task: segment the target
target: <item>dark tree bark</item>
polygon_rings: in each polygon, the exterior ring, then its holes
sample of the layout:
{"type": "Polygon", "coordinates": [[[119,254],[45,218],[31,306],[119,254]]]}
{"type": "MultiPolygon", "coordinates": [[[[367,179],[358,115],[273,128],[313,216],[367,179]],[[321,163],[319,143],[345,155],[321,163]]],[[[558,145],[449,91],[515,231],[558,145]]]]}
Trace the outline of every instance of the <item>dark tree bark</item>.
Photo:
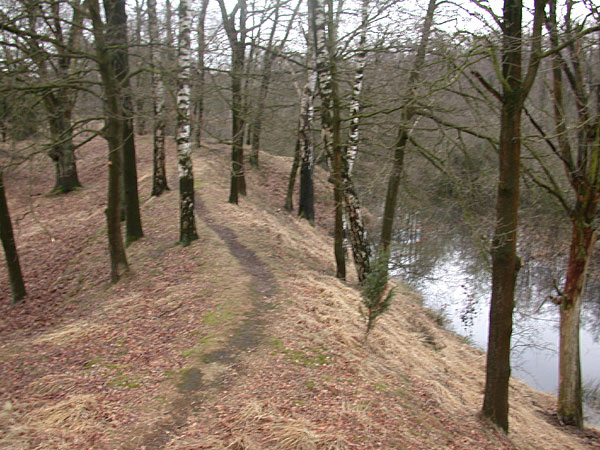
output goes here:
{"type": "Polygon", "coordinates": [[[160,196],[164,191],[169,190],[166,173],[165,160],[165,130],[164,107],[165,102],[164,95],[164,86],[161,74],[159,73],[160,62],[161,58],[159,48],[159,38],[158,23],[156,9],[156,0],[148,0],[148,23],[150,43],[150,64],[152,71],[153,122],[153,171],[152,196],[160,196]]]}
{"type": "MultiPolygon", "coordinates": [[[[147,127],[146,106],[146,102],[147,78],[145,73],[139,73],[136,78],[136,93],[135,91],[136,106],[135,123],[138,135],[145,135],[147,127]]],[[[142,14],[143,0],[135,0],[135,14],[136,18],[135,25],[135,51],[145,56],[145,50],[142,46],[142,29],[143,23],[142,14]]]]}
{"type": "Polygon", "coordinates": [[[252,167],[259,168],[259,159],[260,141],[262,129],[262,121],[264,114],[266,98],[268,94],[272,76],[272,70],[273,64],[278,55],[283,49],[287,40],[296,16],[302,1],[300,0],[297,5],[287,25],[284,35],[277,45],[274,45],[274,39],[279,21],[279,11],[281,7],[279,2],[274,6],[275,10],[275,16],[272,27],[264,54],[260,79],[261,83],[252,122],[249,128],[249,134],[251,149],[250,151],[249,162],[252,167]]]}
{"type": "Polygon", "coordinates": [[[198,238],[195,225],[194,208],[194,182],[191,149],[190,85],[191,63],[191,13],[188,0],[180,0],[179,14],[178,61],[179,66],[177,100],[177,146],[179,173],[180,205],[180,244],[186,246],[198,238]]]}
{"type": "Polygon", "coordinates": [[[288,181],[288,185],[284,208],[286,211],[291,212],[293,211],[293,194],[297,175],[298,169],[300,165],[300,140],[297,138],[294,152],[294,156],[292,165],[288,181]]]}
{"type": "Polygon", "coordinates": [[[127,19],[124,0],[104,0],[104,6],[107,23],[106,43],[110,48],[110,53],[115,75],[120,83],[120,98],[122,102],[122,117],[118,118],[122,123],[123,140],[124,144],[122,148],[123,158],[123,181],[126,222],[126,243],[128,244],[142,237],[143,233],[140,213],[137,180],[137,175],[133,115],[133,106],[129,80],[128,78],[129,70],[128,54],[127,19]]]}
{"type": "Polygon", "coordinates": [[[54,94],[48,94],[45,98],[45,103],[49,116],[50,131],[52,136],[52,146],[48,153],[55,165],[55,183],[52,192],[57,194],[70,192],[81,186],[78,177],[76,165],[75,150],[75,146],[73,140],[73,132],[71,116],[72,112],[70,105],[64,105],[65,101],[61,97],[54,94]]]}
{"type": "Polygon", "coordinates": [[[514,289],[520,262],[516,252],[519,196],[520,162],[521,114],[525,100],[533,84],[538,67],[545,0],[535,0],[535,18],[533,26],[531,54],[528,72],[524,80],[522,76],[522,0],[505,0],[503,24],[502,78],[501,113],[499,155],[499,176],[496,211],[496,226],[492,242],[492,294],[491,299],[484,403],[482,411],[484,416],[508,432],[508,416],[509,402],[508,395],[510,372],[510,346],[513,320],[514,298],[514,289]]]}
{"type": "Polygon", "coordinates": [[[274,50],[273,43],[275,34],[279,20],[280,4],[275,4],[275,16],[269,37],[268,43],[264,53],[262,68],[261,80],[258,97],[256,101],[256,108],[252,122],[248,128],[248,136],[251,146],[249,158],[250,167],[259,168],[259,159],[260,137],[262,126],[262,115],[263,117],[266,98],[271,79],[272,66],[277,54],[274,50]]]}
{"type": "Polygon", "coordinates": [[[242,90],[242,79],[244,74],[246,35],[246,0],[240,0],[231,15],[228,14],[223,0],[218,0],[221,11],[224,25],[232,51],[231,69],[230,74],[231,78],[232,98],[231,108],[232,116],[232,164],[229,203],[237,204],[239,195],[246,195],[246,188],[244,168],[244,156],[243,151],[245,120],[243,116],[244,108],[242,90]],[[239,31],[235,28],[235,16],[239,9],[239,31]]]}
{"type": "MultiPolygon", "coordinates": [[[[38,39],[27,39],[27,52],[36,66],[40,77],[45,80],[56,79],[62,81],[42,90],[43,104],[48,115],[49,127],[53,142],[47,155],[53,160],[55,167],[55,184],[52,192],[57,194],[69,192],[81,186],[77,173],[73,135],[72,113],[77,97],[77,89],[68,88],[69,80],[77,69],[77,59],[72,56],[79,50],[82,33],[83,16],[78,0],[72,4],[73,10],[68,33],[63,28],[64,20],[61,16],[60,2],[56,1],[48,4],[50,17],[46,18],[53,24],[51,28],[55,57],[51,59],[47,49],[43,48],[38,39]]],[[[29,32],[37,33],[36,26],[39,17],[34,12],[29,18],[29,32]]]]}
{"type": "Polygon", "coordinates": [[[313,135],[314,109],[314,99],[318,74],[310,68],[309,78],[303,92],[301,103],[301,113],[298,137],[299,153],[301,157],[300,176],[300,186],[298,215],[313,223],[315,218],[314,201],[314,159],[315,147],[313,135]]]}
{"type": "Polygon", "coordinates": [[[437,0],[430,0],[428,6],[414,63],[409,76],[408,87],[405,105],[401,112],[401,121],[393,148],[394,156],[391,173],[389,177],[382,223],[382,229],[379,249],[381,254],[389,256],[398,196],[399,186],[403,169],[406,146],[410,132],[413,126],[416,115],[414,105],[417,87],[425,60],[427,46],[431,32],[435,10],[437,6],[437,0]]]}
{"type": "Polygon", "coordinates": [[[101,77],[104,96],[105,120],[104,136],[108,143],[108,199],[106,213],[110,260],[111,264],[111,282],[116,283],[129,269],[121,233],[120,216],[121,162],[122,148],[124,144],[123,119],[123,103],[120,97],[119,82],[116,77],[112,56],[107,47],[104,34],[106,29],[100,15],[98,0],[88,0],[87,5],[92,22],[96,53],[96,58],[101,77]]]}
{"type": "Polygon", "coordinates": [[[201,8],[198,19],[197,36],[198,34],[198,77],[196,87],[196,99],[194,105],[194,140],[196,145],[200,147],[202,134],[202,124],[204,112],[204,101],[205,79],[206,70],[204,60],[206,49],[205,22],[207,9],[209,0],[202,0],[201,8]]]}
{"type": "Polygon", "coordinates": [[[0,236],[4,250],[12,296],[13,303],[19,302],[25,298],[26,292],[20,265],[7,203],[4,187],[2,170],[0,167],[0,236]]]}
{"type": "Polygon", "coordinates": [[[558,137],[559,156],[574,194],[575,201],[572,208],[561,202],[572,223],[572,234],[565,283],[561,295],[556,300],[560,307],[559,385],[558,390],[558,415],[562,423],[583,428],[584,422],[582,400],[580,348],[579,338],[580,330],[580,316],[588,267],[596,237],[596,218],[600,193],[600,141],[600,109],[593,114],[590,101],[594,93],[600,101],[600,86],[587,86],[582,68],[581,52],[575,47],[580,44],[573,37],[573,26],[570,15],[573,3],[569,2],[565,18],[566,38],[573,43],[567,46],[568,62],[559,50],[560,42],[558,33],[556,0],[550,0],[550,16],[547,22],[553,52],[553,89],[555,132],[558,137]],[[576,151],[572,148],[567,129],[567,108],[563,92],[563,71],[574,95],[568,97],[575,102],[577,138],[576,151]]]}

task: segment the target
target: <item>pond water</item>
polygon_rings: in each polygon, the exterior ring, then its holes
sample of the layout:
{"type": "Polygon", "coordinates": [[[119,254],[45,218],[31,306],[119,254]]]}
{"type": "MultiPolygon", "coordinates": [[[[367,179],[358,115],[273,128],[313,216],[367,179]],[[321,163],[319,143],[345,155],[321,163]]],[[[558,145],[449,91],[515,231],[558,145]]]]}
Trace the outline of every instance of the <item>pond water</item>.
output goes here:
{"type": "MultiPolygon", "coordinates": [[[[444,253],[436,255],[435,263],[429,259],[430,268],[414,270],[414,264],[419,264],[419,258],[412,258],[413,264],[401,263],[393,274],[416,288],[423,296],[425,306],[441,313],[448,322],[448,328],[463,336],[468,337],[474,346],[486,350],[489,318],[490,278],[487,270],[473,269],[478,263],[471,258],[465,258],[465,252],[447,249],[444,253]]],[[[544,291],[531,282],[533,272],[529,269],[519,275],[519,288],[517,294],[512,343],[512,375],[539,390],[556,394],[558,383],[559,308],[550,301],[544,302],[544,291]]],[[[600,342],[597,305],[584,304],[582,319],[583,326],[580,333],[583,383],[588,387],[600,386],[600,342]]],[[[600,427],[600,410],[585,403],[585,424],[600,427]]]]}

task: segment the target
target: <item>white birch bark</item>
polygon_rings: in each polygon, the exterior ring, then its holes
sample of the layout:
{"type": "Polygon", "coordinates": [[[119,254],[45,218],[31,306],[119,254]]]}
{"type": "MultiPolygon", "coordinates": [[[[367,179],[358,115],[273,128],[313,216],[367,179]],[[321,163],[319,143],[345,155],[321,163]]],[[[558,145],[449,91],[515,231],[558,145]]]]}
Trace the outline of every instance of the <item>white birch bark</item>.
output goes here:
{"type": "Polygon", "coordinates": [[[193,168],[191,156],[191,130],[190,103],[191,45],[191,13],[188,0],[180,0],[179,11],[178,63],[179,68],[178,77],[177,106],[177,145],[180,197],[180,242],[183,246],[198,238],[195,226],[194,211],[194,189],[193,168]]]}
{"type": "Polygon", "coordinates": [[[361,6],[361,27],[359,41],[356,58],[356,70],[350,105],[350,116],[351,114],[349,137],[346,156],[348,165],[348,176],[351,176],[358,150],[359,138],[359,128],[361,105],[360,98],[363,86],[364,74],[366,63],[366,42],[368,23],[368,14],[369,0],[363,0],[361,6]]]}
{"type": "MultiPolygon", "coordinates": [[[[334,250],[336,262],[336,277],[344,280],[346,275],[345,266],[345,256],[343,246],[343,207],[344,203],[343,196],[344,190],[342,177],[343,167],[343,158],[340,143],[340,104],[337,84],[336,49],[336,41],[335,24],[331,21],[327,23],[324,9],[321,0],[309,0],[309,5],[313,12],[315,40],[315,57],[321,101],[322,136],[324,149],[331,158],[331,174],[334,185],[335,223],[334,228],[334,250]],[[328,28],[329,34],[325,34],[326,23],[328,28]]],[[[329,7],[332,8],[332,2],[329,2],[329,7]]]]}
{"type": "Polygon", "coordinates": [[[312,7],[309,11],[309,28],[307,44],[306,66],[309,68],[308,79],[302,92],[298,138],[301,157],[300,180],[300,190],[298,214],[301,217],[306,218],[309,222],[314,223],[314,167],[315,155],[313,131],[314,115],[314,98],[316,93],[318,73],[314,67],[315,63],[314,50],[315,42],[315,38],[313,26],[314,22],[312,18],[312,7]]]}
{"type": "Polygon", "coordinates": [[[345,236],[349,239],[358,279],[360,283],[364,282],[367,275],[370,271],[370,249],[364,224],[358,196],[351,178],[352,171],[358,150],[359,138],[359,116],[361,107],[360,98],[362,90],[366,57],[366,40],[368,17],[368,0],[363,0],[361,8],[361,27],[357,57],[357,66],[351,100],[351,118],[348,142],[344,156],[342,175],[344,190],[344,226],[345,236]]]}
{"type": "Polygon", "coordinates": [[[164,87],[162,76],[158,73],[159,63],[161,59],[159,48],[159,35],[156,8],[156,0],[148,0],[148,23],[150,43],[150,65],[152,72],[153,128],[153,185],[151,195],[158,196],[168,189],[165,164],[165,148],[164,95],[164,87]]]}

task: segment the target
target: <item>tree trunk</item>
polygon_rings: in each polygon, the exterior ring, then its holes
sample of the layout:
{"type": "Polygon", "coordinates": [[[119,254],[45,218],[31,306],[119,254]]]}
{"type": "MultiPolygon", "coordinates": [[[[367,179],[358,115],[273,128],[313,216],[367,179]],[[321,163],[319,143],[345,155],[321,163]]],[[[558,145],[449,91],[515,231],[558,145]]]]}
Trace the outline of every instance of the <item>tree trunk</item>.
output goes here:
{"type": "Polygon", "coordinates": [[[70,109],[64,106],[61,99],[53,95],[48,95],[45,102],[49,115],[50,131],[52,135],[53,145],[48,153],[55,165],[55,185],[52,192],[57,194],[70,192],[81,186],[78,177],[76,165],[75,148],[73,141],[73,134],[70,109]]]}
{"type": "Polygon", "coordinates": [[[232,56],[232,69],[231,73],[232,97],[232,159],[231,178],[229,202],[236,204],[238,203],[238,196],[246,194],[243,148],[245,123],[242,114],[243,110],[242,87],[241,77],[242,77],[244,65],[244,45],[236,41],[233,45],[232,56]]]}
{"type": "Polygon", "coordinates": [[[403,168],[405,151],[410,131],[414,124],[415,113],[413,104],[415,100],[416,90],[425,59],[428,42],[431,32],[435,10],[437,6],[437,0],[430,0],[428,6],[414,63],[408,80],[407,104],[402,111],[401,120],[394,146],[394,157],[392,171],[389,178],[382,224],[380,244],[380,253],[389,259],[391,242],[393,231],[393,225],[396,213],[397,200],[399,185],[403,168]]]}
{"type": "Polygon", "coordinates": [[[279,19],[280,2],[275,5],[275,16],[264,55],[260,86],[258,99],[253,121],[250,128],[250,141],[251,147],[249,160],[251,167],[259,168],[259,160],[260,140],[262,128],[262,121],[264,113],[266,98],[268,93],[272,75],[272,67],[278,53],[284,46],[287,39],[296,15],[302,0],[300,0],[297,5],[292,16],[289,21],[285,34],[279,44],[274,49],[274,39],[279,19]]]}
{"type": "MultiPolygon", "coordinates": [[[[309,78],[303,92],[301,103],[301,112],[299,130],[298,136],[299,150],[301,157],[300,182],[299,205],[298,215],[306,219],[312,224],[314,224],[315,215],[314,208],[314,142],[313,133],[314,111],[314,99],[318,75],[316,71],[310,69],[309,78]]],[[[310,56],[309,59],[309,68],[311,65],[310,56]]]]}
{"type": "Polygon", "coordinates": [[[164,97],[164,87],[162,77],[158,72],[160,65],[159,37],[157,16],[156,9],[156,0],[148,0],[148,23],[150,43],[150,64],[152,71],[153,124],[153,171],[152,196],[160,196],[164,191],[169,190],[167,182],[165,162],[165,142],[164,97]]]}
{"type": "MultiPolygon", "coordinates": [[[[583,418],[579,335],[581,310],[587,270],[596,236],[594,231],[589,224],[579,220],[574,220],[566,280],[560,305],[560,340],[559,367],[560,371],[558,405],[558,416],[563,423],[583,428],[583,418]]],[[[582,205],[579,201],[576,209],[581,210],[582,205]]]]}
{"type": "Polygon", "coordinates": [[[306,64],[308,71],[307,81],[301,95],[301,99],[298,138],[299,152],[299,157],[301,158],[299,203],[298,216],[308,219],[309,223],[314,224],[315,213],[314,212],[314,180],[315,146],[313,131],[314,115],[314,101],[317,87],[318,75],[315,65],[315,58],[316,46],[315,42],[316,34],[315,30],[314,9],[309,2],[308,14],[309,22],[308,26],[306,64]]]}
{"type": "Polygon", "coordinates": [[[102,81],[106,119],[104,135],[108,143],[108,202],[106,211],[107,223],[107,229],[111,267],[111,282],[116,283],[124,273],[129,270],[122,238],[120,222],[121,157],[121,149],[124,143],[122,101],[119,90],[119,83],[114,72],[113,62],[104,38],[104,25],[100,16],[98,0],[88,0],[88,8],[92,21],[96,52],[96,56],[102,81]]]}
{"type": "MultiPolygon", "coordinates": [[[[572,222],[572,234],[565,286],[559,299],[560,311],[559,381],[558,394],[558,417],[562,423],[584,428],[582,397],[580,349],[579,337],[580,317],[588,265],[596,238],[596,229],[595,220],[600,192],[600,171],[599,167],[600,149],[600,109],[597,108],[594,116],[591,98],[595,88],[597,107],[600,96],[600,86],[590,86],[586,89],[582,68],[581,53],[574,47],[579,44],[574,40],[569,46],[570,65],[562,56],[558,49],[560,45],[556,15],[557,11],[556,0],[551,0],[550,5],[550,14],[547,22],[553,53],[553,91],[555,126],[555,132],[558,137],[561,160],[567,176],[575,195],[575,206],[571,209],[565,208],[572,222]],[[573,98],[578,116],[576,124],[578,138],[575,156],[568,136],[566,115],[569,110],[564,104],[562,71],[565,72],[574,94],[573,98]]],[[[566,39],[572,39],[573,33],[569,8],[565,17],[566,39]]]]}
{"type": "Polygon", "coordinates": [[[180,0],[179,13],[179,48],[178,57],[179,67],[177,101],[177,147],[179,171],[180,205],[180,244],[186,246],[198,238],[195,225],[194,208],[194,182],[191,152],[191,132],[190,99],[191,49],[191,13],[188,0],[180,0]]]}
{"type": "Polygon", "coordinates": [[[342,151],[340,139],[340,103],[337,80],[336,53],[336,35],[333,17],[332,3],[329,1],[329,20],[327,20],[321,0],[310,0],[314,22],[315,44],[316,48],[315,55],[321,101],[322,136],[324,147],[331,158],[335,210],[334,235],[334,251],[336,262],[336,277],[344,280],[346,275],[345,264],[345,254],[343,246],[343,200],[344,188],[342,178],[342,151]],[[326,34],[325,28],[326,24],[328,29],[326,34]]]}
{"type": "MultiPolygon", "coordinates": [[[[146,135],[146,116],[145,111],[146,97],[145,93],[147,81],[146,74],[139,73],[136,78],[136,94],[135,92],[136,105],[135,124],[137,127],[137,135],[146,135]]],[[[143,1],[139,0],[135,0],[135,13],[136,17],[135,28],[135,51],[140,53],[145,57],[142,52],[146,51],[142,46],[142,7],[143,1]]]]}
{"type": "Polygon", "coordinates": [[[482,414],[504,430],[508,432],[508,425],[510,362],[510,346],[512,330],[514,302],[514,290],[517,274],[521,264],[516,252],[517,243],[520,168],[521,115],[524,103],[535,79],[540,62],[541,40],[541,29],[544,19],[545,0],[535,0],[535,4],[531,51],[528,70],[526,76],[522,78],[522,0],[506,0],[504,6],[502,64],[502,85],[499,154],[499,178],[497,194],[496,221],[491,251],[492,257],[492,292],[491,296],[485,390],[482,414]]]}
{"type": "Polygon", "coordinates": [[[350,177],[347,175],[348,169],[343,170],[344,201],[347,231],[351,244],[353,257],[356,268],[358,281],[361,285],[365,280],[367,275],[370,271],[370,254],[371,250],[367,239],[367,235],[363,222],[360,204],[354,185],[350,177]]]}
{"type": "Polygon", "coordinates": [[[128,244],[142,237],[143,233],[139,208],[139,204],[133,118],[133,105],[129,81],[127,77],[129,72],[127,26],[127,18],[124,0],[103,0],[107,23],[107,32],[106,39],[108,46],[113,47],[110,52],[115,75],[120,84],[120,96],[122,103],[122,117],[118,117],[122,122],[121,128],[123,133],[122,161],[123,165],[123,182],[126,218],[126,243],[128,244]]]}
{"type": "MultiPolygon", "coordinates": [[[[514,288],[520,263],[517,258],[516,249],[519,191],[520,155],[520,125],[521,109],[519,104],[515,104],[516,99],[508,96],[502,107],[500,146],[500,172],[496,216],[496,226],[492,243],[492,295],[490,311],[485,394],[483,408],[483,414],[504,430],[508,431],[508,393],[510,373],[510,346],[513,320],[514,298],[514,288]]],[[[520,61],[513,61],[515,68],[520,65],[520,61]]],[[[519,80],[521,74],[514,74],[519,80]]]]}
{"type": "MultiPolygon", "coordinates": [[[[261,78],[261,82],[259,90],[259,94],[253,122],[249,128],[249,134],[251,146],[249,161],[250,165],[255,168],[259,168],[259,160],[260,138],[262,127],[262,116],[264,115],[265,103],[271,79],[272,66],[275,59],[270,52],[272,49],[268,47],[263,66],[263,72],[261,78]]],[[[276,22],[273,27],[273,30],[276,26],[276,22]]]]}
{"type": "MultiPolygon", "coordinates": [[[[408,137],[408,132],[406,128],[402,126],[398,129],[398,134],[394,146],[394,158],[391,172],[389,177],[382,223],[382,227],[380,245],[380,253],[386,255],[389,261],[389,255],[396,209],[398,193],[404,162],[405,148],[408,137]]],[[[407,117],[409,120],[411,117],[407,117]]]]}
{"type": "Polygon", "coordinates": [[[209,0],[202,0],[202,3],[199,15],[197,31],[198,39],[198,78],[196,88],[196,101],[194,105],[194,140],[196,145],[200,147],[202,134],[202,125],[204,109],[205,76],[206,70],[204,60],[206,50],[205,23],[206,14],[209,0]]]}
{"type": "Polygon", "coordinates": [[[2,170],[0,167],[0,236],[4,250],[12,296],[13,303],[19,302],[25,298],[26,292],[20,265],[7,203],[4,187],[2,170]]]}
{"type": "Polygon", "coordinates": [[[231,79],[232,95],[231,111],[232,115],[232,161],[229,203],[238,204],[239,195],[246,195],[246,187],[244,169],[244,160],[243,149],[245,124],[244,119],[244,106],[242,91],[242,79],[244,75],[246,31],[246,0],[239,0],[239,32],[235,27],[235,19],[236,9],[230,17],[227,13],[223,0],[218,0],[224,25],[232,51],[231,79]]]}
{"type": "Polygon", "coordinates": [[[300,140],[301,139],[297,138],[295,148],[293,161],[289,177],[288,184],[287,192],[284,206],[285,210],[289,212],[293,211],[293,195],[298,169],[300,165],[300,159],[301,155],[300,148],[300,140]]]}
{"type": "Polygon", "coordinates": [[[359,283],[362,284],[370,270],[370,249],[362,217],[359,198],[351,178],[352,171],[358,150],[359,138],[359,116],[361,108],[360,98],[362,90],[366,60],[366,52],[365,48],[368,19],[368,0],[363,0],[361,8],[362,21],[357,66],[351,100],[351,118],[348,145],[343,152],[344,159],[342,169],[342,177],[344,189],[344,199],[345,211],[344,229],[351,242],[353,257],[359,283]]]}

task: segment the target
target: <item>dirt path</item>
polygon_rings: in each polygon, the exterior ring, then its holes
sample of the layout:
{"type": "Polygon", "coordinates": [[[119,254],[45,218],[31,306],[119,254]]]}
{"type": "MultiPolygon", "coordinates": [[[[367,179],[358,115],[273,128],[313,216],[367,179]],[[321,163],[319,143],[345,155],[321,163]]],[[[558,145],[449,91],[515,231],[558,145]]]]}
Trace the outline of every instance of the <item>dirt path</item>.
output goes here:
{"type": "Polygon", "coordinates": [[[223,390],[233,375],[243,374],[240,364],[240,356],[258,347],[265,335],[266,313],[273,308],[273,298],[277,291],[277,283],[270,270],[253,251],[240,242],[234,232],[228,227],[213,220],[200,195],[196,192],[196,212],[199,220],[203,220],[210,229],[215,232],[227,247],[231,254],[250,277],[252,281],[248,287],[251,309],[245,313],[243,319],[228,335],[226,340],[217,348],[203,355],[200,361],[183,371],[177,385],[178,395],[171,405],[171,417],[144,437],[141,448],[150,449],[164,448],[180,428],[184,426],[189,416],[202,404],[208,403],[215,395],[223,390]],[[206,370],[211,365],[211,377],[206,377],[206,370]]]}

